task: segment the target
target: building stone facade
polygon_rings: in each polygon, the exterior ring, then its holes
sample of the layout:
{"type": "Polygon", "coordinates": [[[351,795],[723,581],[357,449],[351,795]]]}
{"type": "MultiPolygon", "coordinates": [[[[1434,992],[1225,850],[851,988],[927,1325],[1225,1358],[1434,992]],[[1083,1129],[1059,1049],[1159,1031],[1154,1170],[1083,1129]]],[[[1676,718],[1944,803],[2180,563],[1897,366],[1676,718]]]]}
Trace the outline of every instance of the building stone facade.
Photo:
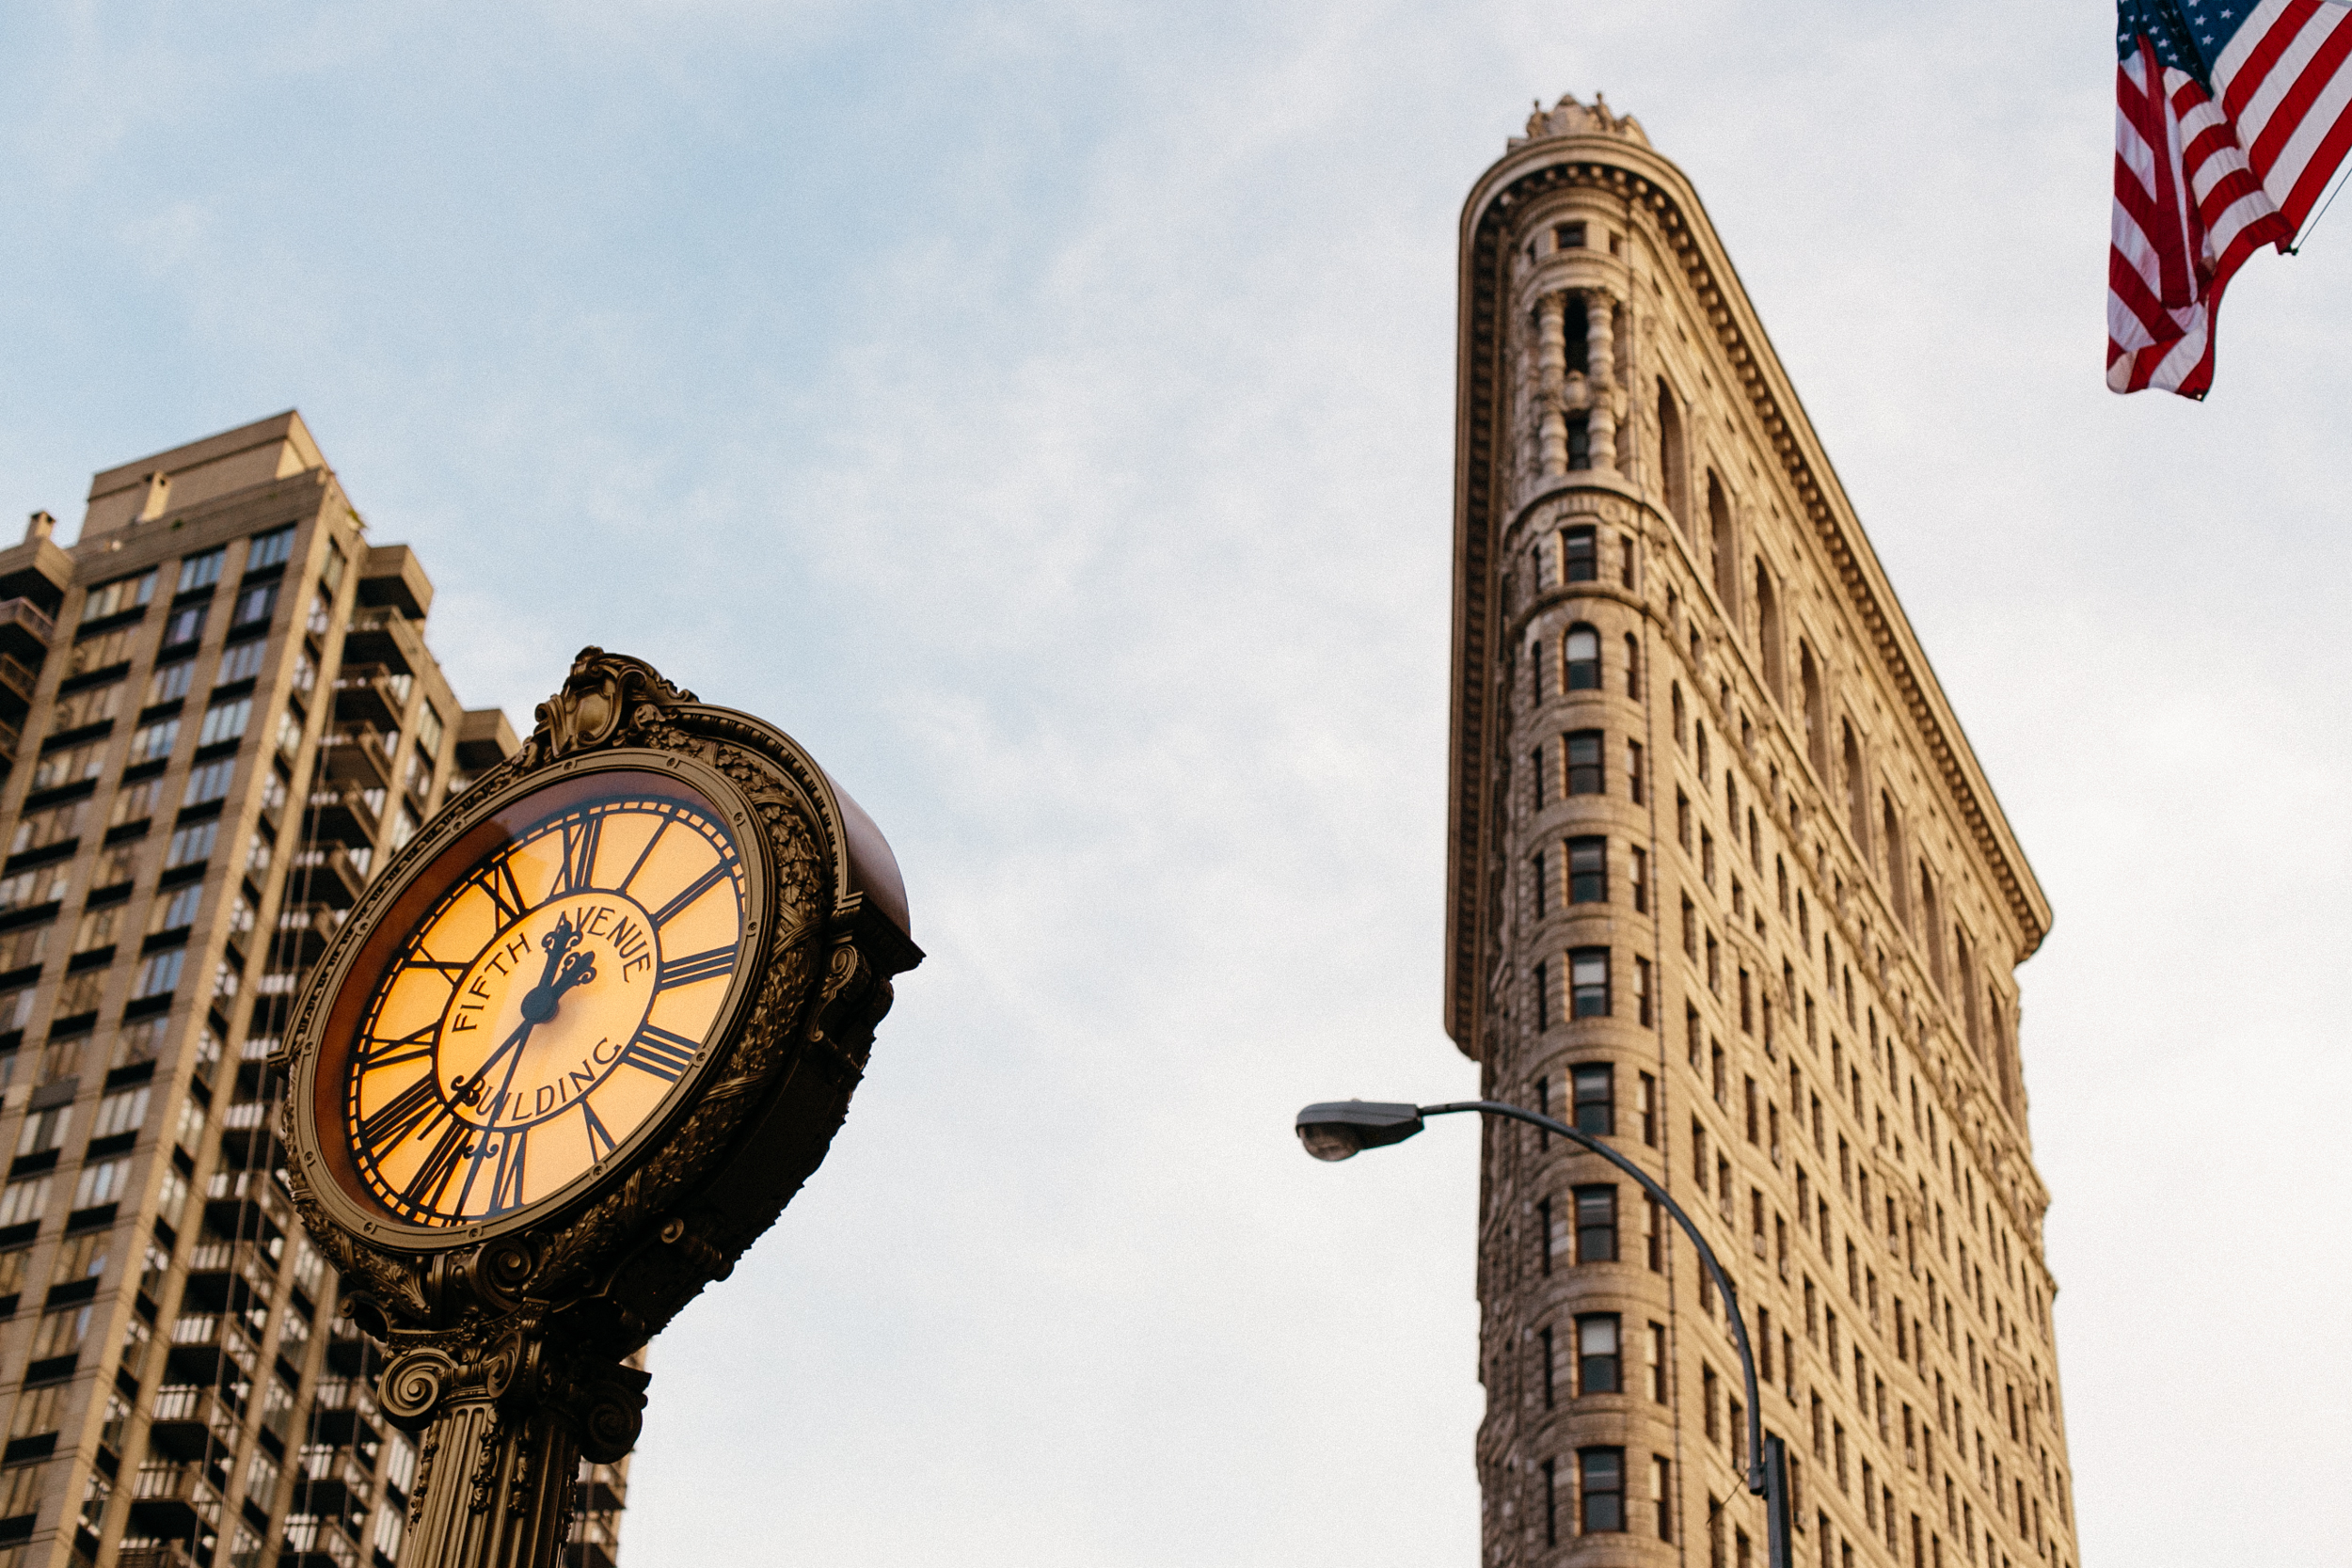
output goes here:
{"type": "MultiPolygon", "coordinates": [[[[0,1132],[12,1158],[0,1196],[0,1568],[152,1568],[186,1562],[239,1568],[388,1568],[399,1552],[416,1452],[375,1406],[376,1352],[338,1311],[338,1282],[304,1238],[279,1185],[274,1051],[295,991],[372,873],[437,809],[516,744],[502,713],[462,708],[423,638],[433,586],[406,546],[376,546],[298,416],[291,412],[96,474],[77,543],[61,546],[46,512],[0,558],[0,1132]]],[[[626,1481],[618,1469],[584,1475],[572,1561],[610,1563],[626,1481]]]]}
{"type": "MultiPolygon", "coordinates": [[[[1643,1163],[1699,1221],[1732,1277],[1761,1366],[1763,1424],[1792,1454],[1799,1561],[1950,1568],[2078,1561],[2041,1228],[2049,1196],[2031,1161],[2013,972],[2049,930],[2050,911],[1692,185],[1628,118],[1567,99],[1535,115],[1473,190],[1462,217],[1448,1026],[1491,1096],[1549,1110],[1643,1163]]],[[[1482,1153],[1480,1371],[1489,1398],[1477,1446],[1487,1564],[1763,1562],[1763,1506],[1745,1493],[1740,1370],[1720,1301],[1667,1219],[1597,1158],[1515,1123],[1489,1122],[1482,1153]]]]}

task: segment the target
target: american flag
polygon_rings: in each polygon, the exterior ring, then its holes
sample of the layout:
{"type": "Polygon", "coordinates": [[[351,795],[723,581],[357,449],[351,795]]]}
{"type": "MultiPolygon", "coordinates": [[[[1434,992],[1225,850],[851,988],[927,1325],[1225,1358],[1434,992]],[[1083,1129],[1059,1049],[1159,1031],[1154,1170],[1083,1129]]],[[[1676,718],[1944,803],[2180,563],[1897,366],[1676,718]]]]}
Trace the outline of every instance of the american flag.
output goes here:
{"type": "Polygon", "coordinates": [[[2212,382],[2216,312],[2228,279],[2261,245],[2287,251],[2352,141],[2352,8],[2341,0],[2120,0],[2117,144],[2108,312],[2107,381],[2118,393],[2155,387],[2201,399],[2212,382]]]}

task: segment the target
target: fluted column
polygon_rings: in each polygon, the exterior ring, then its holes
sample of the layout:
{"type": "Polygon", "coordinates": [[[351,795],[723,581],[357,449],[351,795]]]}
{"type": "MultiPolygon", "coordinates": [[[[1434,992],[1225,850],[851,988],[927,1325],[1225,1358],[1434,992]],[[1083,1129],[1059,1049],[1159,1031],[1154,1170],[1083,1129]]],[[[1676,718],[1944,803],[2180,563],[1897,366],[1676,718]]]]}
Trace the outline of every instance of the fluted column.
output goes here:
{"type": "Polygon", "coordinates": [[[1616,425],[1620,397],[1616,383],[1613,320],[1614,301],[1602,289],[1582,290],[1580,303],[1586,313],[1588,355],[1587,381],[1592,392],[1588,418],[1590,462],[1592,468],[1614,471],[1616,465],[1616,425]]]}
{"type": "Polygon", "coordinates": [[[1568,461],[1567,430],[1564,391],[1566,368],[1565,331],[1565,294],[1554,293],[1543,295],[1538,302],[1536,351],[1535,355],[1541,472],[1546,478],[1566,473],[1568,461]]]}

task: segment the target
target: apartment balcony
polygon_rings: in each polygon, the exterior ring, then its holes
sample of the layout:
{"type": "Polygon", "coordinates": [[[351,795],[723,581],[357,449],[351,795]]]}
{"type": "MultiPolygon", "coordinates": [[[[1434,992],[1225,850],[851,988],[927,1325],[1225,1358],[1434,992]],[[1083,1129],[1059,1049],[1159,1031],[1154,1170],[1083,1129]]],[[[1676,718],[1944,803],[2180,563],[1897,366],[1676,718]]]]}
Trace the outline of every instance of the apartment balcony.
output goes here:
{"type": "Polygon", "coordinates": [[[212,1388],[189,1385],[166,1386],[156,1391],[149,1432],[149,1451],[181,1462],[199,1461],[212,1455],[233,1455],[238,1442],[241,1415],[234,1405],[212,1388]]]}
{"type": "Polygon", "coordinates": [[[11,655],[0,652],[0,712],[11,719],[21,719],[30,705],[38,680],[38,670],[11,655]]]}
{"type": "Polygon", "coordinates": [[[167,1365],[174,1381],[212,1387],[249,1387],[259,1353],[258,1340],[265,1317],[261,1314],[196,1312],[183,1314],[174,1322],[167,1365]]]}
{"type": "Polygon", "coordinates": [[[313,789],[309,796],[304,821],[306,837],[310,843],[372,847],[381,829],[382,791],[355,783],[332,783],[313,789]]]}
{"type": "Polygon", "coordinates": [[[341,911],[349,909],[357,900],[367,882],[368,873],[345,847],[312,847],[298,852],[293,862],[297,873],[295,891],[307,902],[341,911]]]}
{"type": "Polygon", "coordinates": [[[390,731],[401,726],[413,678],[380,664],[356,664],[346,661],[334,683],[334,718],[338,724],[360,723],[390,731]]]}
{"type": "Polygon", "coordinates": [[[0,601],[0,652],[12,653],[37,666],[44,659],[55,635],[54,621],[28,599],[18,597],[0,601]]]}
{"type": "Polygon", "coordinates": [[[140,1547],[122,1550],[116,1558],[117,1568],[197,1568],[197,1561],[189,1553],[184,1544],[175,1540],[157,1546],[140,1547]]]}
{"type": "Polygon", "coordinates": [[[378,731],[365,726],[349,726],[330,732],[322,742],[319,772],[324,779],[366,789],[389,790],[394,767],[378,731]]]}
{"type": "Polygon", "coordinates": [[[202,1464],[151,1460],[140,1465],[130,1512],[134,1534],[183,1541],[199,1534],[216,1534],[221,1512],[219,1494],[202,1464]]]}
{"type": "Polygon", "coordinates": [[[347,624],[342,652],[344,665],[375,665],[388,667],[392,673],[407,674],[424,663],[427,657],[421,626],[389,606],[358,610],[347,624]]]}
{"type": "Polygon", "coordinates": [[[342,911],[322,906],[302,906],[281,911],[278,919],[272,962],[300,975],[321,957],[342,924],[342,911]]]}

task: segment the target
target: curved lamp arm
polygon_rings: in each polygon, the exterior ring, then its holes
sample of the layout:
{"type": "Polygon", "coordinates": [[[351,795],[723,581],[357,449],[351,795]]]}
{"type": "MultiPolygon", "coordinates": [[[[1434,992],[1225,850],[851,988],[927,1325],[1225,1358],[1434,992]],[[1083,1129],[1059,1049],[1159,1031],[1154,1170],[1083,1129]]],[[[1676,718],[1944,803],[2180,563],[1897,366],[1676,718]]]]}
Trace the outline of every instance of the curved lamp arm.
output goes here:
{"type": "MultiPolygon", "coordinates": [[[[1768,1500],[1768,1568],[1789,1568],[1791,1548],[1786,1448],[1781,1437],[1764,1438],[1756,1363],[1734,1286],[1692,1220],[1658,1181],[1615,1149],[1570,1125],[1504,1101],[1470,1101],[1422,1106],[1336,1102],[1309,1107],[1299,1117],[1300,1133],[1333,1121],[1343,1126],[1344,1151],[1399,1141],[1420,1131],[1422,1117],[1469,1112],[1519,1120],[1577,1145],[1624,1172],[1674,1218],[1693,1246],[1725,1303],[1747,1396],[1748,1491],[1768,1500]]],[[[1324,1158],[1345,1157],[1339,1150],[1317,1151],[1311,1139],[1309,1149],[1324,1158]]]]}

